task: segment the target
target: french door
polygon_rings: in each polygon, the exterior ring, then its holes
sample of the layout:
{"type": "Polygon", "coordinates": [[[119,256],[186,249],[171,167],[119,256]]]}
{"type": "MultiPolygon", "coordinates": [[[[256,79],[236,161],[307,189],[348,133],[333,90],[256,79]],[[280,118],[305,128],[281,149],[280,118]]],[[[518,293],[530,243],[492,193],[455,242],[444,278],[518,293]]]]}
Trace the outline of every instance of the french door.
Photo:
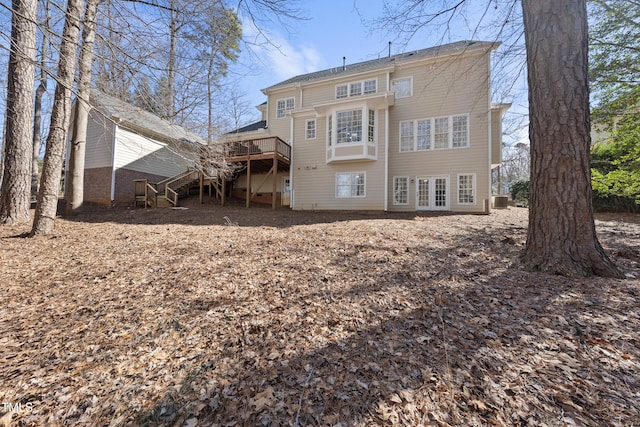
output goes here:
{"type": "Polygon", "coordinates": [[[449,176],[422,176],[416,178],[416,210],[449,210],[449,176]]]}

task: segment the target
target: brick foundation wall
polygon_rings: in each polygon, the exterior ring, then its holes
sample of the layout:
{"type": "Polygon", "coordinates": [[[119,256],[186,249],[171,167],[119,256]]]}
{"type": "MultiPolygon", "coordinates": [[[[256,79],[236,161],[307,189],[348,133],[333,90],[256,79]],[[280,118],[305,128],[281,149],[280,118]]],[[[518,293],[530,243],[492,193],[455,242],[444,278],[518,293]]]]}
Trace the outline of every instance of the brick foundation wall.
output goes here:
{"type": "Polygon", "coordinates": [[[150,183],[156,183],[167,178],[166,176],[157,175],[121,168],[116,170],[115,175],[115,180],[116,184],[115,189],[115,198],[114,202],[119,205],[134,205],[134,185],[133,181],[139,179],[148,179],[150,183]]]}
{"type": "Polygon", "coordinates": [[[94,168],[90,169],[85,169],[84,176],[84,201],[86,202],[107,205],[111,205],[111,168],[94,168]]]}

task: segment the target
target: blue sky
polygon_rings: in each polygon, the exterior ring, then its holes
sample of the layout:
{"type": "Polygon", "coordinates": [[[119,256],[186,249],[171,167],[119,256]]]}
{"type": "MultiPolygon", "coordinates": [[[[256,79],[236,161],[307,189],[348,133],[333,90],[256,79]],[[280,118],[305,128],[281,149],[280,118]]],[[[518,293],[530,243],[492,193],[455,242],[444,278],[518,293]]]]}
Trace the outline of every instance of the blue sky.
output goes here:
{"type": "MultiPolygon", "coordinates": [[[[252,52],[242,52],[240,59],[241,64],[250,64],[253,70],[248,75],[244,72],[239,84],[241,92],[245,93],[245,100],[252,105],[257,105],[267,100],[260,90],[293,76],[342,65],[343,56],[348,64],[377,58],[388,54],[388,42],[393,41],[391,48],[392,54],[414,50],[465,39],[494,40],[498,37],[491,16],[480,19],[487,2],[470,2],[470,7],[446,28],[434,25],[415,34],[408,43],[398,40],[393,40],[394,36],[374,27],[371,22],[383,15],[383,0],[299,0],[300,11],[309,19],[291,22],[288,29],[272,26],[266,30],[270,41],[277,46],[254,48],[252,52]],[[478,25],[479,20],[485,25],[478,25]],[[478,10],[472,7],[484,8],[478,10]]],[[[515,111],[522,111],[517,98],[522,98],[522,78],[520,78],[510,99],[494,99],[498,101],[515,102],[515,111]]],[[[251,36],[253,29],[245,24],[244,34],[251,36]]]]}

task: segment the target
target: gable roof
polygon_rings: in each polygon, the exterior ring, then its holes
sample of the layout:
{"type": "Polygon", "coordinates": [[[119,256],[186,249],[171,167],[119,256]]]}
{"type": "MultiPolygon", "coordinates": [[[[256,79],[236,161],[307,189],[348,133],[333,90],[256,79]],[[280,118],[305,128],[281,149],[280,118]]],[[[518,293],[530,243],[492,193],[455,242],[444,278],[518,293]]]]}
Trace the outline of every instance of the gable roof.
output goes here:
{"type": "Polygon", "coordinates": [[[178,141],[184,143],[202,145],[207,144],[203,138],[181,126],[173,124],[159,117],[154,114],[105,93],[97,89],[92,88],[91,91],[90,105],[112,120],[119,126],[124,127],[141,134],[154,139],[166,141],[178,141]]]}
{"type": "Polygon", "coordinates": [[[488,52],[497,48],[500,42],[472,41],[460,41],[453,43],[417,50],[352,64],[296,76],[271,86],[263,90],[263,92],[274,88],[323,79],[358,73],[412,61],[419,59],[455,54],[461,54],[471,50],[483,50],[488,52]]]}

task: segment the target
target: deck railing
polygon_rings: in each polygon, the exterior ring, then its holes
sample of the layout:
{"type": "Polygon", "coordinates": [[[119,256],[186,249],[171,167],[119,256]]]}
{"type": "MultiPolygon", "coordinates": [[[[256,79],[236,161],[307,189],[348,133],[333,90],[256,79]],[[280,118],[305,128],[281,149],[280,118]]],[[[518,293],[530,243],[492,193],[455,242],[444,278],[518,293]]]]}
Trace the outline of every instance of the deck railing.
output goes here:
{"type": "Polygon", "coordinates": [[[227,144],[228,150],[228,156],[231,157],[260,154],[267,154],[276,153],[287,159],[290,159],[291,153],[291,146],[281,139],[277,137],[270,137],[268,138],[264,138],[235,142],[231,142],[227,144]]]}

